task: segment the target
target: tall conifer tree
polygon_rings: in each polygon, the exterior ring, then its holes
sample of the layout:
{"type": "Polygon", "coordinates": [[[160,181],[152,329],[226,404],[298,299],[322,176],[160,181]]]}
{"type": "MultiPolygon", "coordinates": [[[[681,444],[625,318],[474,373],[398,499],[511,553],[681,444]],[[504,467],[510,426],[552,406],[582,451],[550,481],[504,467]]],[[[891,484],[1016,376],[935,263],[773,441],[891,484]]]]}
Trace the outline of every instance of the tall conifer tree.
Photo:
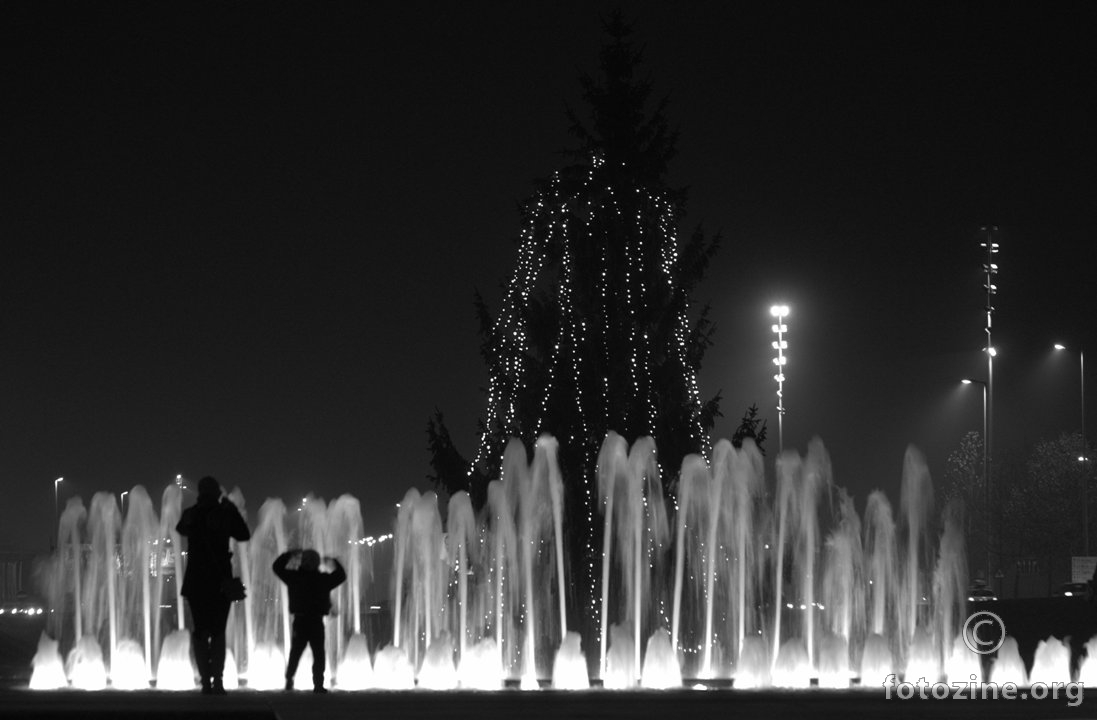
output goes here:
{"type": "Polygon", "coordinates": [[[649,111],[650,83],[635,77],[641,54],[629,41],[630,30],[617,14],[604,27],[610,38],[600,53],[601,77],[581,79],[590,114],[587,124],[569,110],[573,133],[579,141],[575,164],[555,172],[523,207],[517,260],[497,315],[492,316],[481,297],[475,299],[482,340],[481,351],[489,371],[487,408],[474,458],[469,462],[455,448],[440,413],[427,424],[435,481],[451,492],[465,488],[482,504],[487,482],[498,477],[507,439],[519,437],[530,450],[539,435],[550,432],[560,443],[559,459],[565,484],[567,540],[575,589],[579,589],[569,606],[581,612],[586,630],[595,614],[602,551],[595,460],[607,432],[613,429],[630,443],[647,434],[655,438],[664,487],[671,490],[685,454],[710,452],[709,434],[718,411],[719,396],[703,401],[696,378],[713,330],[706,308],[692,309],[690,299],[717,248],[718,238],[708,238],[699,230],[682,243],[677,233],[684,214],[684,193],[666,186],[667,163],[675,153],[675,137],[664,116],[665,100],[649,111]]]}

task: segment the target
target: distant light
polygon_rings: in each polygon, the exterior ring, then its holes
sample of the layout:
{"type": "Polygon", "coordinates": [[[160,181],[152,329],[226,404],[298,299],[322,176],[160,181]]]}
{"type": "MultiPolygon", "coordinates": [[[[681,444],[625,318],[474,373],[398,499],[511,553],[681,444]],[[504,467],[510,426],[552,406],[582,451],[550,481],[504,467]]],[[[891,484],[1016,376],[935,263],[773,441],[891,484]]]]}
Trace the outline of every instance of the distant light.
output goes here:
{"type": "Polygon", "coordinates": [[[1087,460],[1088,459],[1084,456],[1079,456],[1078,459],[1079,462],[1086,462],[1087,460]]]}
{"type": "Polygon", "coordinates": [[[1064,350],[1067,348],[1063,344],[1057,343],[1054,344],[1054,349],[1057,350],[1064,350]]]}
{"type": "Polygon", "coordinates": [[[1065,591],[1064,594],[1065,597],[1072,597],[1073,595],[1074,594],[1070,591],[1065,591]]]}
{"type": "Polygon", "coordinates": [[[985,349],[991,357],[996,357],[997,353],[996,349],[992,346],[985,349]]]}
{"type": "Polygon", "coordinates": [[[972,383],[972,380],[966,378],[961,380],[961,383],[966,385],[972,383]]]}
{"type": "Polygon", "coordinates": [[[780,318],[786,317],[789,313],[789,309],[787,305],[775,305],[770,308],[771,315],[775,317],[780,318]]]}

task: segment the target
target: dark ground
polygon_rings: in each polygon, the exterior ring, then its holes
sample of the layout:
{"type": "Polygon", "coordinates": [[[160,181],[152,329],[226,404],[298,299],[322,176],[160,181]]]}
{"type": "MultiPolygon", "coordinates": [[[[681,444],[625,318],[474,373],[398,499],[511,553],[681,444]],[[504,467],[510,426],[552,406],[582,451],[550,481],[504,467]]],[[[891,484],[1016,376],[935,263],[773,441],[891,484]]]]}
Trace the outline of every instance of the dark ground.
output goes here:
{"type": "Polygon", "coordinates": [[[111,718],[197,718],[201,717],[306,719],[337,720],[341,718],[511,718],[518,720],[574,718],[644,718],[700,720],[704,718],[810,718],[814,720],[888,717],[893,718],[1097,718],[1097,692],[1091,692],[1084,703],[1069,708],[1064,700],[889,700],[879,691],[735,691],[731,690],[619,692],[595,690],[580,692],[524,692],[516,690],[495,693],[410,691],[400,692],[331,693],[321,697],[305,691],[292,694],[237,691],[218,699],[197,693],[99,692],[9,690],[0,693],[0,717],[35,718],[65,717],[92,720],[111,718]]]}

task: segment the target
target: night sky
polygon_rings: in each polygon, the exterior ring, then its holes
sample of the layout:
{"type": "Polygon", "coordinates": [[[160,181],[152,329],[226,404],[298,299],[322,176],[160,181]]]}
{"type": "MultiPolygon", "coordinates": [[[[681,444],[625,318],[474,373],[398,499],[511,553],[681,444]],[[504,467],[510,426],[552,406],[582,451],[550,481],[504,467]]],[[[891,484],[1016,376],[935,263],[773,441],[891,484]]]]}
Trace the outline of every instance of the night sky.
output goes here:
{"type": "MultiPolygon", "coordinates": [[[[495,309],[515,258],[519,202],[567,159],[567,105],[583,111],[578,74],[596,70],[601,21],[615,4],[595,2],[277,4],[262,2],[60,4],[27,2],[0,4],[3,75],[0,295],[0,549],[45,550],[52,530],[54,479],[64,475],[60,498],[145,485],[156,500],[177,473],[194,482],[207,473],[242,489],[253,514],[265,496],[283,497],[291,508],[308,491],[329,499],[348,491],[362,500],[367,533],[388,532],[394,504],[409,486],[427,487],[426,421],[441,408],[460,448],[471,457],[486,378],[472,302],[478,288],[495,309]]],[[[1080,427],[1078,356],[1050,353],[1053,340],[1094,349],[1097,179],[1097,4],[738,3],[626,3],[656,94],[671,97],[667,115],[681,135],[670,184],[690,188],[686,233],[699,223],[723,236],[723,247],[695,301],[711,303],[718,332],[700,374],[703,395],[724,394],[716,437],[728,437],[748,405],[757,403],[770,425],[770,458],[777,445],[769,305],[789,303],[785,446],[802,449],[818,434],[831,453],[836,479],[859,498],[880,486],[897,502],[904,448],[912,442],[925,452],[936,481],[964,431],[982,428],[980,392],[957,381],[986,374],[979,227],[1001,227],[995,343],[995,454],[1080,427]]]]}

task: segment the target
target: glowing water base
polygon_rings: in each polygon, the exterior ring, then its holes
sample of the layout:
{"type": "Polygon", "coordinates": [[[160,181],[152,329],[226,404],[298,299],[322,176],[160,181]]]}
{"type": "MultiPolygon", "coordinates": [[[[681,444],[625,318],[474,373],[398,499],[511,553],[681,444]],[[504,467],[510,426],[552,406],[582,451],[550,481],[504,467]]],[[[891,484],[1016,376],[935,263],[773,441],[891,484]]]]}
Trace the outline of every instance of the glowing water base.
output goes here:
{"type": "MultiPolygon", "coordinates": [[[[738,450],[725,440],[716,443],[711,458],[685,457],[673,499],[664,496],[653,440],[644,437],[632,445],[610,432],[596,464],[602,526],[601,597],[583,635],[570,585],[563,483],[556,460],[557,442],[548,435],[537,440],[532,459],[516,439],[505,450],[502,476],[488,485],[485,507],[477,514],[464,491],[449,497],[443,514],[436,493],[409,490],[397,507],[393,536],[391,577],[392,641],[372,652],[363,631],[363,598],[375,574],[357,500],[347,494],[329,503],[310,497],[292,514],[279,499],[266,499],[252,519],[253,539],[233,546],[233,568],[247,586],[248,598],[233,605],[228,624],[227,688],[282,689],[290,626],[285,588],[270,571],[274,558],[289,547],[311,547],[342,559],[349,580],[332,594],[336,612],[327,618],[328,684],[339,690],[553,688],[675,688],[713,678],[741,688],[881,688],[886,678],[983,680],[980,660],[960,639],[968,581],[960,516],[950,507],[937,515],[926,462],[912,447],[904,458],[898,514],[881,491],[871,494],[860,517],[850,496],[835,483],[823,443],[814,440],[804,456],[788,451],[776,460],[768,482],[763,457],[750,439],[738,450]]],[[[124,518],[112,493],[96,493],[87,509],[78,497],[70,500],[61,517],[50,582],[51,620],[35,658],[31,687],[195,689],[196,683],[184,603],[177,590],[187,560],[174,529],[184,503],[182,486],[170,483],[161,493],[159,513],[142,485],[130,490],[124,518]]],[[[1044,682],[1071,680],[1069,648],[1053,639],[1038,653],[1032,675],[1044,682]]],[[[992,671],[994,679],[1028,682],[1015,642],[1008,638],[992,671]]],[[[238,488],[229,497],[244,511],[245,498],[238,488]]],[[[299,671],[310,675],[308,650],[299,671]]],[[[1083,663],[1080,674],[1097,672],[1083,663]]]]}

